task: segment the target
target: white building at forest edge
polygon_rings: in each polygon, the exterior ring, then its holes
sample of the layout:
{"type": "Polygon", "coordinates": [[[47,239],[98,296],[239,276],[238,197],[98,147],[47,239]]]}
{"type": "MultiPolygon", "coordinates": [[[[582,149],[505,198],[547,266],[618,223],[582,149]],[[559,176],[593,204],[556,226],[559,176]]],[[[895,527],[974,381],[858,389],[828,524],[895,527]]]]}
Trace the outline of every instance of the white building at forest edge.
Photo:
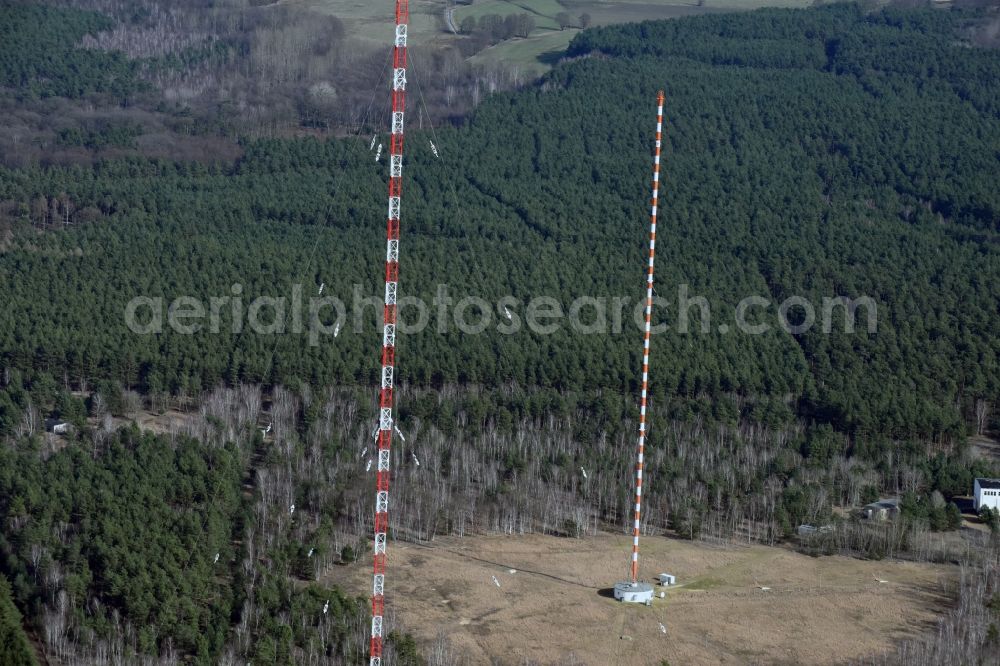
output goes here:
{"type": "Polygon", "coordinates": [[[976,512],[980,511],[983,506],[988,507],[994,510],[1000,509],[1000,479],[982,478],[976,478],[974,482],[974,507],[976,512]]]}

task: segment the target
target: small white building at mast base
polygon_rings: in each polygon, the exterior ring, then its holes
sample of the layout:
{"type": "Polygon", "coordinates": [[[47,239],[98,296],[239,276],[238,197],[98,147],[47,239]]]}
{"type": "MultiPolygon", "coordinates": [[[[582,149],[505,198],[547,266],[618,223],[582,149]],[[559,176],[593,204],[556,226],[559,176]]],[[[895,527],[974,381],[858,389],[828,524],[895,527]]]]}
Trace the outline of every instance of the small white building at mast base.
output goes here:
{"type": "Polygon", "coordinates": [[[640,603],[651,604],[654,592],[653,586],[647,583],[638,582],[624,581],[615,584],[613,589],[614,599],[628,603],[640,603]]]}

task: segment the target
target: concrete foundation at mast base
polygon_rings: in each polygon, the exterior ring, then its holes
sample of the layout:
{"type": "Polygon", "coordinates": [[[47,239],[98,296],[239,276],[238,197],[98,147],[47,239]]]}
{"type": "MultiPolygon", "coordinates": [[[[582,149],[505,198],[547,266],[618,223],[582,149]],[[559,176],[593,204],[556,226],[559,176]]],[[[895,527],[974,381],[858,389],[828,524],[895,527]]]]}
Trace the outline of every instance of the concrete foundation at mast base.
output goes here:
{"type": "Polygon", "coordinates": [[[646,583],[626,581],[615,583],[613,590],[614,599],[628,603],[640,603],[651,604],[654,594],[654,589],[652,585],[646,583]]]}

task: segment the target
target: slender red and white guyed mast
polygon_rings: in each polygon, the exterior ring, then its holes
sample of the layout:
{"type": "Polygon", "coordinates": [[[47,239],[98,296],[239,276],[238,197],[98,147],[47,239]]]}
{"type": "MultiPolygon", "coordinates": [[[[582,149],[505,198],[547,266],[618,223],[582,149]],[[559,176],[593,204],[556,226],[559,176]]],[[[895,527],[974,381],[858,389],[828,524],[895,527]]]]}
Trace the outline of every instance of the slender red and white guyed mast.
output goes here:
{"type": "Polygon", "coordinates": [[[398,275],[400,206],[402,186],[402,171],[407,53],[408,0],[395,0],[395,32],[392,80],[392,116],[390,148],[390,168],[388,192],[387,241],[385,268],[385,285],[381,385],[379,393],[379,402],[377,490],[374,523],[374,547],[372,613],[370,648],[370,666],[381,666],[383,649],[384,584],[385,580],[390,474],[390,453],[394,424],[394,381],[398,275]]]}
{"type": "Polygon", "coordinates": [[[653,302],[654,266],[658,192],[659,184],[663,111],[665,96],[664,91],[659,91],[657,99],[658,106],[653,171],[650,232],[646,290],[645,324],[642,369],[642,380],[639,433],[636,472],[636,484],[632,558],[631,563],[631,583],[638,583],[638,560],[644,455],[644,449],[646,438],[646,423],[651,317],[653,302]]]}

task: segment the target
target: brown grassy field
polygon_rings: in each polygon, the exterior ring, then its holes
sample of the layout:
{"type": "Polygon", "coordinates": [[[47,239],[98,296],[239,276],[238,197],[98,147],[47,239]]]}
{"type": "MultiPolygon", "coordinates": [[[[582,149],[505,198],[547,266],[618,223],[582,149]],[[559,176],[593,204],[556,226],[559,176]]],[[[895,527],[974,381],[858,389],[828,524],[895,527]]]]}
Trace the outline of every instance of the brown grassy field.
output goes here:
{"type": "MultiPolygon", "coordinates": [[[[839,556],[812,558],[781,548],[758,546],[715,547],[665,538],[644,538],[641,565],[644,579],[663,571],[675,574],[679,583],[651,608],[614,602],[607,588],[624,577],[629,540],[624,537],[606,534],[580,540],[541,536],[444,538],[428,546],[390,543],[387,603],[418,641],[429,643],[442,632],[467,664],[520,664],[529,659],[546,665],[572,656],[577,664],[716,664],[791,663],[832,664],[888,648],[897,640],[926,630],[949,601],[958,570],[946,565],[862,561],[839,556]]],[[[348,567],[337,567],[324,578],[360,595],[369,593],[370,570],[366,560],[348,567]]]]}

